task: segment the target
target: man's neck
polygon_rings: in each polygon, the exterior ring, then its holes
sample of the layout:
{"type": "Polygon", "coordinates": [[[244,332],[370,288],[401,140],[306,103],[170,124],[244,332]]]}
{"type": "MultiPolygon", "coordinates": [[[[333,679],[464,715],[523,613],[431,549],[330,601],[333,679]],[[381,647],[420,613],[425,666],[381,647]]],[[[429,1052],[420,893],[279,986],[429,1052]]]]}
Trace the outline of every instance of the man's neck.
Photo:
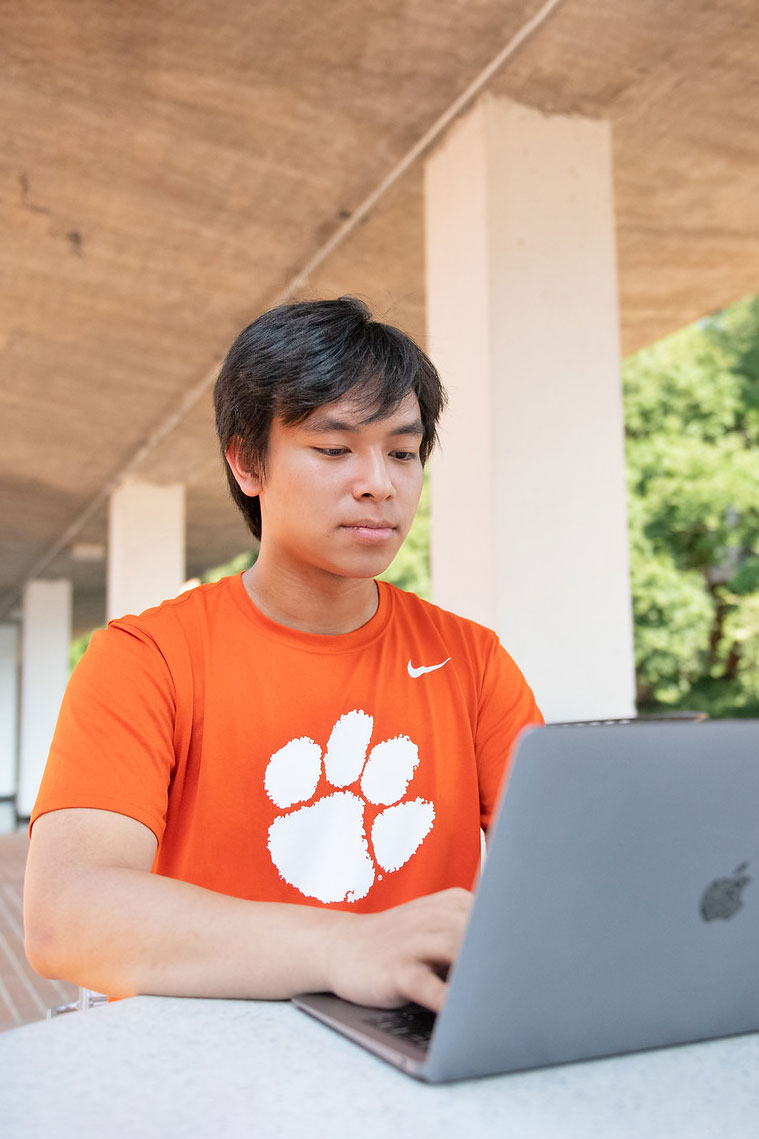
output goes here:
{"type": "Polygon", "coordinates": [[[321,571],[313,571],[307,582],[279,567],[275,570],[269,568],[260,558],[254,566],[243,574],[242,580],[248,595],[259,610],[270,619],[288,627],[312,634],[329,635],[349,633],[366,624],[376,613],[378,605],[378,589],[373,579],[344,578],[321,571]]]}

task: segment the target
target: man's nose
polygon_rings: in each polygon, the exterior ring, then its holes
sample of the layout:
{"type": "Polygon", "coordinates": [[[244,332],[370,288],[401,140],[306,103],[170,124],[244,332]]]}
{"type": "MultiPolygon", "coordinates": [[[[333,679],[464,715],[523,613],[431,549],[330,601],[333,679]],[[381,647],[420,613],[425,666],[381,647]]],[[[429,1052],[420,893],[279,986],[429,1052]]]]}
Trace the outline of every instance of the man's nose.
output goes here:
{"type": "Polygon", "coordinates": [[[365,457],[360,466],[354,485],[354,496],[358,498],[366,497],[381,500],[394,496],[395,488],[390,473],[388,463],[384,455],[373,454],[365,457]]]}

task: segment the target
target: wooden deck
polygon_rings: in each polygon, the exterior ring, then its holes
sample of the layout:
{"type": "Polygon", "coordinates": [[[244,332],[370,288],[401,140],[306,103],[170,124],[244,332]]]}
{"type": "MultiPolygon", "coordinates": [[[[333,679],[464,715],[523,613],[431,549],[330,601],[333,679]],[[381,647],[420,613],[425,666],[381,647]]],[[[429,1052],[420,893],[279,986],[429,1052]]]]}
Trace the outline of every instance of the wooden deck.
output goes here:
{"type": "Polygon", "coordinates": [[[75,1000],[79,989],[71,984],[46,980],[38,976],[27,963],[23,948],[22,905],[23,878],[28,842],[26,833],[0,834],[0,1032],[45,1017],[48,1008],[75,1000]]]}

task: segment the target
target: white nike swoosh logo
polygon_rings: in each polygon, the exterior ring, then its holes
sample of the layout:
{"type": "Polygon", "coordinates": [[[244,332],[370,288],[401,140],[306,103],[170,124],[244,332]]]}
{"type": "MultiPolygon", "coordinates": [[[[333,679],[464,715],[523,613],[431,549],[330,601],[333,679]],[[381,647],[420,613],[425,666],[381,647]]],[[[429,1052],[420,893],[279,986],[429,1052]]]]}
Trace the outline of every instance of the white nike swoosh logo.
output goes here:
{"type": "Polygon", "coordinates": [[[408,663],[408,672],[411,678],[417,678],[424,674],[429,673],[441,668],[452,659],[448,657],[444,662],[430,666],[413,667],[410,659],[408,663]]]}

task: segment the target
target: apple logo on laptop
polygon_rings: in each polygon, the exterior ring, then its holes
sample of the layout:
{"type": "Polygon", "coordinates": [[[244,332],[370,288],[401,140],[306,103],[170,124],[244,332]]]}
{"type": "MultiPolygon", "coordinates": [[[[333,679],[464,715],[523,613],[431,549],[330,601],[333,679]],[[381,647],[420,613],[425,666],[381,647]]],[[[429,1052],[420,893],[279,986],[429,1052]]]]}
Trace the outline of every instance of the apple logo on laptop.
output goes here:
{"type": "Polygon", "coordinates": [[[702,918],[706,921],[717,919],[727,920],[733,917],[741,908],[743,904],[742,891],[751,880],[750,876],[745,873],[748,868],[748,863],[744,862],[736,868],[731,876],[716,879],[708,886],[701,897],[700,910],[702,918]]]}

